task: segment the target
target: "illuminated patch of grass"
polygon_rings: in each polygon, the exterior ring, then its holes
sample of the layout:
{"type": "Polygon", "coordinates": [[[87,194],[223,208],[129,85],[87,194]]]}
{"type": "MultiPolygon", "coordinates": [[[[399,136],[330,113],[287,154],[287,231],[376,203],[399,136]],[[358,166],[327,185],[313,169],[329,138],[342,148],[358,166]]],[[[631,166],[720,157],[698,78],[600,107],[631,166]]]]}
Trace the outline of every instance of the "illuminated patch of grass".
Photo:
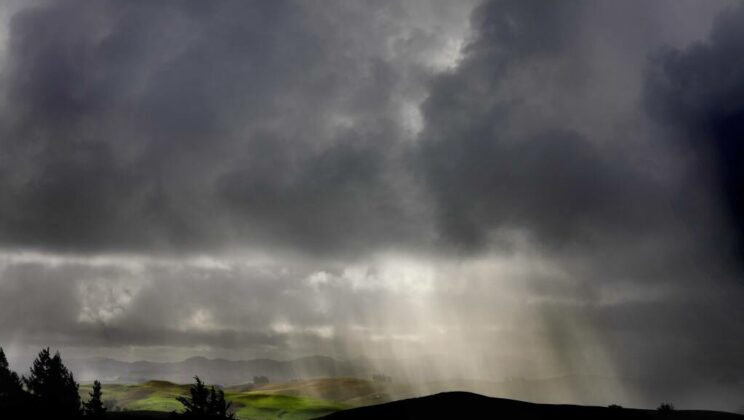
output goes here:
{"type": "MultiPolygon", "coordinates": [[[[276,390],[270,393],[264,393],[260,391],[241,392],[227,389],[225,398],[233,403],[233,409],[239,419],[262,420],[305,420],[322,416],[349,407],[348,405],[320,399],[298,396],[280,395],[276,390]]],[[[126,385],[104,384],[102,388],[104,401],[113,401],[116,406],[124,410],[141,410],[166,412],[181,411],[184,407],[175,399],[179,396],[188,395],[189,385],[179,385],[161,381],[151,381],[137,385],[126,385]]],[[[88,394],[91,389],[91,385],[80,385],[80,395],[85,402],[88,398],[88,394]]]]}
{"type": "Polygon", "coordinates": [[[137,410],[158,411],[169,412],[182,410],[183,406],[177,401],[173,395],[151,395],[149,397],[129,403],[125,408],[129,410],[137,410]]]}
{"type": "Polygon", "coordinates": [[[241,394],[226,394],[226,398],[234,402],[236,415],[240,418],[248,418],[258,420],[280,419],[297,420],[311,419],[343,409],[348,408],[346,405],[329,401],[302,397],[272,394],[266,394],[250,392],[241,394]]]}

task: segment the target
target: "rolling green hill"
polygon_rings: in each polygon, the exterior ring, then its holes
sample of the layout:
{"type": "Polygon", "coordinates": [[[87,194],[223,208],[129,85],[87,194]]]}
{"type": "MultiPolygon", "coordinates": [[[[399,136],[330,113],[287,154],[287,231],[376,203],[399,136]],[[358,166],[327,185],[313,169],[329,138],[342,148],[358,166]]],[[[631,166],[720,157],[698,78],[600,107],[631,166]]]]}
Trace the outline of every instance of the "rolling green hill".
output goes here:
{"type": "MultiPolygon", "coordinates": [[[[260,388],[261,393],[293,396],[327,400],[343,403],[348,406],[360,406],[385,402],[400,398],[400,387],[391,384],[379,383],[367,380],[355,378],[323,378],[270,384],[260,388]]],[[[246,389],[246,386],[226,387],[226,391],[246,389]]]]}
{"type": "MultiPolygon", "coordinates": [[[[232,401],[236,416],[241,419],[262,420],[282,419],[287,420],[302,420],[320,417],[353,406],[346,403],[318,398],[294,389],[288,385],[273,385],[264,390],[241,390],[237,388],[225,388],[225,396],[227,400],[232,401]],[[283,391],[292,394],[286,396],[283,391]]],[[[179,385],[164,381],[149,381],[144,383],[135,385],[103,384],[103,400],[116,410],[139,411],[154,411],[165,412],[180,411],[183,407],[175,398],[187,394],[190,385],[179,385]]],[[[80,385],[81,398],[87,400],[91,385],[80,385]]]]}

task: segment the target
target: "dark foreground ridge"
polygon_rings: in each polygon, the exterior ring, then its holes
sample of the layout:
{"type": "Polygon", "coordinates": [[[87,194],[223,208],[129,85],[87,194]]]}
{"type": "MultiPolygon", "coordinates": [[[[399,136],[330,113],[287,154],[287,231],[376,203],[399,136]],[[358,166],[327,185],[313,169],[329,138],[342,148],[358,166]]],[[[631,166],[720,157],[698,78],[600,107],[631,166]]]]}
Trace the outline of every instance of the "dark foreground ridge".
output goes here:
{"type": "Polygon", "coordinates": [[[488,397],[472,393],[462,392],[447,392],[428,396],[341,411],[322,417],[325,420],[434,419],[473,419],[477,418],[520,419],[673,419],[695,420],[710,419],[719,419],[744,420],[744,415],[711,411],[687,410],[664,411],[635,409],[616,407],[605,407],[538,404],[506,399],[488,397]]]}

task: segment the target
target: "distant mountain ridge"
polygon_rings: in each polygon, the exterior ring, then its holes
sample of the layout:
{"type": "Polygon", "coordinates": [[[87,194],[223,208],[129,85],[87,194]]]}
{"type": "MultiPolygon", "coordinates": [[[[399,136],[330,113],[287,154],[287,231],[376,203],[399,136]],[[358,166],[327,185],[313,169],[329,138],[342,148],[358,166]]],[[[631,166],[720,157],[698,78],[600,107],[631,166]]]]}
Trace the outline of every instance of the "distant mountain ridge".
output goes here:
{"type": "Polygon", "coordinates": [[[291,360],[282,361],[265,358],[246,360],[211,359],[203,357],[192,357],[179,362],[156,362],[144,361],[126,362],[108,358],[99,358],[71,360],[67,363],[80,382],[90,382],[97,379],[103,382],[130,383],[139,383],[150,380],[162,380],[178,383],[190,383],[196,374],[207,382],[229,386],[253,382],[253,376],[266,376],[272,381],[287,381],[303,378],[350,376],[365,376],[369,373],[353,363],[341,361],[325,356],[310,356],[291,360]]]}

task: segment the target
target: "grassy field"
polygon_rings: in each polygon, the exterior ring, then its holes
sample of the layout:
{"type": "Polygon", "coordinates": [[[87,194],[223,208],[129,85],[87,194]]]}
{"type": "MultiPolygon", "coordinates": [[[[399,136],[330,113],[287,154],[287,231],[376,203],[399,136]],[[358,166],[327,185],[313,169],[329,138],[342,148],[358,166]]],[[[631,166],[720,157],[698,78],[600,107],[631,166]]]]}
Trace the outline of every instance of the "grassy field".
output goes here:
{"type": "MultiPolygon", "coordinates": [[[[340,410],[359,405],[360,401],[352,402],[343,400],[352,400],[360,395],[375,390],[364,385],[364,381],[349,379],[332,379],[326,380],[308,381],[271,385],[255,390],[244,390],[248,387],[234,387],[225,389],[225,398],[232,402],[237,417],[241,419],[262,420],[278,419],[289,420],[303,420],[319,417],[340,410]],[[350,391],[341,391],[345,385],[351,386],[350,391]]],[[[103,400],[109,404],[124,410],[139,410],[170,412],[183,410],[183,406],[176,401],[176,397],[188,394],[189,385],[180,385],[162,381],[151,381],[134,385],[103,384],[103,400]]],[[[80,385],[80,396],[87,401],[91,385],[80,385]]]]}
{"type": "Polygon", "coordinates": [[[304,420],[323,416],[349,407],[344,404],[325,400],[321,400],[304,397],[270,394],[262,394],[258,391],[240,394],[226,393],[226,398],[232,401],[236,408],[235,413],[238,418],[259,420],[270,419],[304,420]]]}

